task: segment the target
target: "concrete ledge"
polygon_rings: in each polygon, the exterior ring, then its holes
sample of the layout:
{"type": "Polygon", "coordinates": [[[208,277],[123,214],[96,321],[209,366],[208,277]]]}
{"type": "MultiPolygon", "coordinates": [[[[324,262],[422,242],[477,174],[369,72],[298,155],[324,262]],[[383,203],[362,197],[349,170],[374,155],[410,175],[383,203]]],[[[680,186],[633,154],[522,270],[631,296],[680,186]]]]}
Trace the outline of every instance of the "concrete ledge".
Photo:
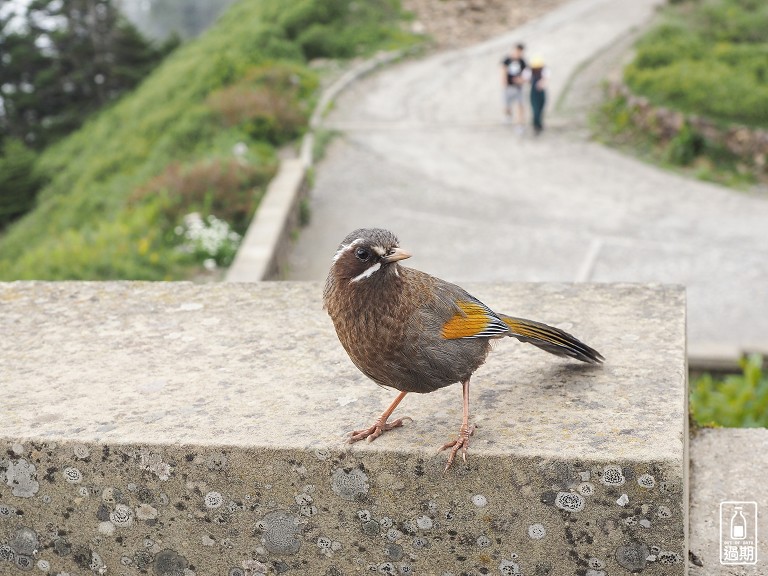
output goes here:
{"type": "Polygon", "coordinates": [[[371,443],[344,444],[345,432],[368,423],[394,396],[363,378],[347,359],[321,306],[319,283],[273,283],[198,285],[183,283],[16,283],[0,285],[0,368],[4,398],[0,412],[0,574],[14,564],[35,564],[45,572],[128,574],[353,574],[371,570],[393,574],[628,574],[684,574],[686,549],[686,388],[684,294],[681,288],[620,285],[468,285],[472,292],[498,310],[547,321],[574,332],[605,354],[608,363],[598,368],[561,360],[513,340],[501,342],[473,380],[472,415],[478,426],[468,463],[442,475],[444,457],[435,448],[456,434],[462,411],[458,386],[427,395],[409,395],[398,412],[415,420],[371,443]]]}
{"type": "MultiPolygon", "coordinates": [[[[757,576],[766,574],[768,555],[765,514],[768,509],[768,493],[765,488],[765,479],[768,475],[768,429],[704,429],[697,432],[691,440],[690,548],[691,552],[690,575],[695,576],[723,576],[728,575],[757,576]],[[749,565],[721,565],[723,550],[720,538],[721,531],[724,527],[724,540],[729,539],[728,532],[733,512],[733,506],[725,508],[726,517],[722,529],[720,521],[720,503],[730,501],[754,502],[757,506],[758,522],[757,545],[754,550],[756,563],[749,565]]],[[[751,530],[747,530],[747,540],[754,536],[751,530]]]]}

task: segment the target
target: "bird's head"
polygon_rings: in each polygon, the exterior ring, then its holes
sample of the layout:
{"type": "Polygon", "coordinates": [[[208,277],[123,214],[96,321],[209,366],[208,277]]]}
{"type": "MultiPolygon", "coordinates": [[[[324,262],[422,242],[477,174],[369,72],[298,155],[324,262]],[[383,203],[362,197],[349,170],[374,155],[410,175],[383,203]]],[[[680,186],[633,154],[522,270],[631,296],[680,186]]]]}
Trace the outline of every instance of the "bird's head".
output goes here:
{"type": "Polygon", "coordinates": [[[358,229],[350,233],[341,243],[333,258],[331,273],[339,281],[346,281],[351,284],[364,283],[374,278],[383,278],[392,273],[397,274],[397,262],[410,257],[409,253],[399,247],[399,243],[397,237],[387,230],[374,228],[375,229],[358,229]]]}

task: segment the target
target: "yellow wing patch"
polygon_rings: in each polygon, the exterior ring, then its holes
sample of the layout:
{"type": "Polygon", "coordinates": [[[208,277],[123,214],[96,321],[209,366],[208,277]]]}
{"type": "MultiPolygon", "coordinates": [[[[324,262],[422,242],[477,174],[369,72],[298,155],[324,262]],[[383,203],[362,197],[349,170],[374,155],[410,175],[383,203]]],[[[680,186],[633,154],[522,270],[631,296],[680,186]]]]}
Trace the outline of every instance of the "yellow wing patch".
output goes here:
{"type": "Polygon", "coordinates": [[[443,338],[448,339],[473,338],[497,336],[508,331],[508,327],[494,315],[482,304],[470,301],[458,301],[457,306],[461,309],[444,324],[441,331],[443,338]]]}

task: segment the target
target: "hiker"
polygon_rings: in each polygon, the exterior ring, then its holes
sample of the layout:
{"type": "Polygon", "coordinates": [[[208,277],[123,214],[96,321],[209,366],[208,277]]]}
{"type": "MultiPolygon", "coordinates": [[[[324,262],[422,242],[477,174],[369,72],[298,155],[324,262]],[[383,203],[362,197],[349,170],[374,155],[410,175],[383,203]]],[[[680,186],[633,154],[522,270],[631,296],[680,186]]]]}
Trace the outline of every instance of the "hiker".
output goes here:
{"type": "Polygon", "coordinates": [[[527,64],[524,58],[524,44],[519,43],[514,46],[510,52],[501,62],[502,68],[502,79],[504,90],[504,106],[505,120],[508,124],[513,122],[514,114],[517,118],[518,129],[522,130],[525,123],[525,113],[523,103],[523,84],[524,86],[523,73],[527,68],[527,64]],[[513,107],[517,111],[513,113],[513,107]]]}
{"type": "Polygon", "coordinates": [[[532,59],[530,67],[525,70],[523,74],[524,80],[530,84],[530,101],[532,110],[533,122],[533,126],[535,135],[539,135],[543,129],[543,115],[546,99],[547,80],[549,76],[549,70],[545,67],[543,59],[537,56],[532,59]]]}

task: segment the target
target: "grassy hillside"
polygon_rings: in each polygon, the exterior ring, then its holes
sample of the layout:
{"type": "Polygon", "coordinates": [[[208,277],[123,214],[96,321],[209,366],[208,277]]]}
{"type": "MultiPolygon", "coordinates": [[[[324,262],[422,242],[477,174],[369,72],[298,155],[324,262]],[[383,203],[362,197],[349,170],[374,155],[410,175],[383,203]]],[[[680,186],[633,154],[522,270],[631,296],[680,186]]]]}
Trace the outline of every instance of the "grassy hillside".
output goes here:
{"type": "Polygon", "coordinates": [[[200,269],[201,263],[227,265],[276,165],[276,148],[302,134],[319,82],[306,63],[310,58],[350,56],[414,41],[399,30],[400,10],[397,0],[376,0],[361,3],[354,0],[240,0],[202,37],[178,49],[134,92],[91,120],[80,130],[43,153],[38,168],[50,180],[39,196],[37,208],[12,226],[0,239],[0,279],[170,279],[187,277],[200,269]]]}
{"type": "Polygon", "coordinates": [[[633,94],[643,96],[655,107],[681,112],[690,120],[671,134],[622,94],[608,99],[594,117],[598,137],[612,145],[637,154],[646,159],[699,178],[738,188],[751,188],[756,184],[768,182],[768,175],[763,162],[751,153],[734,151],[723,138],[697,127],[692,118],[720,128],[723,134],[732,127],[768,128],[768,4],[762,0],[674,0],[662,10],[658,25],[647,33],[637,44],[633,61],[624,70],[624,81],[633,94]]]}
{"type": "Polygon", "coordinates": [[[638,44],[635,60],[625,69],[625,80],[634,93],[646,96],[655,103],[718,120],[768,127],[768,4],[763,0],[700,0],[693,2],[681,2],[667,10],[664,22],[645,36],[638,44]]]}

